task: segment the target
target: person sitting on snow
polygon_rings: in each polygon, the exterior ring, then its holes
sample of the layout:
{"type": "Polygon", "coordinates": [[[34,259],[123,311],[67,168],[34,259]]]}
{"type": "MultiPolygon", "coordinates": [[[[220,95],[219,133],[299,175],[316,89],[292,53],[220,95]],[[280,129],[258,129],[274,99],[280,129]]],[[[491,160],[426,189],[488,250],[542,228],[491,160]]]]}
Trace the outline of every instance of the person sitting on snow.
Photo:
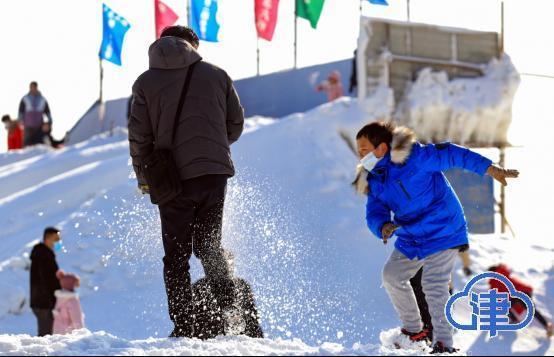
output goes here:
{"type": "MultiPolygon", "coordinates": [[[[531,299],[533,294],[533,288],[521,280],[512,276],[511,271],[507,265],[503,264],[492,266],[487,270],[498,273],[504,276],[513,283],[516,290],[524,293],[530,297],[531,299]]],[[[527,312],[527,307],[520,299],[514,298],[510,298],[511,305],[509,315],[510,319],[510,323],[516,323],[520,322],[527,312]]],[[[546,330],[548,338],[554,336],[554,325],[543,316],[535,306],[535,312],[534,316],[543,326],[546,330]]],[[[500,292],[507,293],[508,291],[507,287],[501,282],[495,279],[489,279],[489,285],[491,289],[496,289],[500,292]]]]}
{"type": "Polygon", "coordinates": [[[341,76],[339,71],[335,70],[330,74],[328,78],[316,87],[316,91],[320,92],[322,91],[326,93],[328,98],[328,101],[331,102],[343,96],[344,94],[343,87],[341,81],[341,76]]]}
{"type": "Polygon", "coordinates": [[[423,267],[421,284],[432,320],[433,330],[433,353],[456,352],[453,346],[452,329],[445,316],[444,309],[449,296],[449,283],[455,259],[460,249],[468,247],[467,223],[459,200],[442,172],[456,166],[483,175],[488,174],[506,186],[506,178],[516,178],[519,173],[515,170],[507,170],[492,164],[492,161],[466,148],[449,143],[423,145],[416,141],[414,132],[404,127],[396,127],[391,123],[377,122],[365,126],[357,134],[357,147],[361,163],[357,183],[359,190],[367,193],[366,219],[369,229],[386,244],[394,233],[397,237],[394,250],[384,267],[382,275],[384,286],[403,324],[402,333],[414,340],[425,340],[426,335],[414,293],[408,281],[423,267]]]}
{"type": "Polygon", "coordinates": [[[53,331],[54,334],[69,334],[75,330],[84,328],[84,316],[82,312],[79,296],[74,290],[80,286],[80,281],[79,277],[73,274],[66,273],[62,270],[58,270],[56,276],[60,283],[61,289],[55,292],[56,304],[53,313],[54,318],[53,331]]]}
{"type": "Polygon", "coordinates": [[[255,304],[253,293],[248,283],[243,279],[234,277],[234,255],[229,251],[224,251],[224,256],[228,264],[230,273],[234,282],[236,298],[235,303],[237,307],[236,311],[240,311],[240,316],[234,316],[230,318],[223,318],[221,310],[218,306],[216,298],[207,279],[203,278],[194,283],[192,287],[193,291],[194,337],[204,340],[214,338],[220,335],[245,335],[254,338],[264,338],[263,332],[259,322],[259,316],[255,304]]]}

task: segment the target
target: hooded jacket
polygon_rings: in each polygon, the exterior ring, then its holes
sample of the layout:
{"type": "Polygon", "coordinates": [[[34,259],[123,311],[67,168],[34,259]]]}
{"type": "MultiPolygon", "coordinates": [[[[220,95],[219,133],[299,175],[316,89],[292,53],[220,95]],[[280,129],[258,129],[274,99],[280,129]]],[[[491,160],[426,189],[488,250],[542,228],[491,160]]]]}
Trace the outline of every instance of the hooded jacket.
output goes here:
{"type": "MultiPolygon", "coordinates": [[[[378,237],[382,238],[381,230],[385,223],[393,222],[401,227],[396,232],[395,248],[410,259],[421,259],[438,252],[468,244],[467,224],[461,204],[443,172],[454,167],[466,169],[481,175],[485,174],[492,161],[466,148],[449,143],[432,144],[426,145],[416,142],[414,133],[407,128],[399,127],[394,131],[390,152],[379,161],[375,167],[367,176],[367,185],[368,197],[366,209],[366,218],[369,229],[378,237]],[[394,212],[394,218],[390,217],[394,212]]],[[[364,187],[357,187],[361,191],[365,191],[364,187]]]]}
{"type": "Polygon", "coordinates": [[[75,330],[84,328],[84,319],[78,294],[74,292],[66,290],[57,290],[55,293],[55,297],[57,298],[56,305],[53,311],[54,320],[53,329],[53,334],[68,334],[75,330]]]}
{"type": "Polygon", "coordinates": [[[138,78],[133,86],[133,99],[128,126],[129,132],[130,152],[139,184],[146,184],[140,168],[141,160],[153,151],[156,143],[157,148],[171,149],[182,180],[208,175],[222,175],[233,176],[235,172],[229,146],[241,136],[244,122],[244,113],[231,79],[224,70],[201,60],[201,56],[188,42],[176,37],[163,37],[152,44],[149,49],[149,69],[138,78]],[[191,79],[190,86],[177,126],[173,128],[179,99],[189,67],[196,63],[191,79]],[[173,130],[176,130],[175,141],[171,144],[173,130]]]}
{"type": "MultiPolygon", "coordinates": [[[[533,289],[530,285],[525,283],[521,280],[511,275],[512,273],[510,269],[504,264],[500,264],[491,270],[504,276],[513,283],[516,290],[524,293],[532,297],[533,289]]],[[[500,281],[494,279],[490,279],[489,284],[491,289],[496,289],[500,292],[509,292],[508,288],[500,281]]]]}
{"type": "Polygon", "coordinates": [[[55,295],[55,291],[60,289],[60,284],[56,276],[58,269],[55,257],[55,253],[43,243],[38,243],[33,249],[31,253],[30,284],[31,295],[30,304],[31,308],[44,309],[50,309],[54,308],[56,300],[55,295]]]}

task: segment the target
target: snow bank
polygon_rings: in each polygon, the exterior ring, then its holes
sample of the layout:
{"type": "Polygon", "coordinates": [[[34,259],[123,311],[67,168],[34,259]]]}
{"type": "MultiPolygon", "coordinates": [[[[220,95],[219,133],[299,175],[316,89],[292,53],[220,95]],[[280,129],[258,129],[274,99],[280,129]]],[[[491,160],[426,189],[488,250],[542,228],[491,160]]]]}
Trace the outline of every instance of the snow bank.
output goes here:
{"type": "Polygon", "coordinates": [[[184,339],[156,339],[152,338],[132,341],[115,337],[105,332],[92,333],[86,330],[78,330],[71,335],[63,336],[52,336],[44,338],[36,338],[25,335],[16,335],[12,336],[0,335],[0,352],[4,355],[119,355],[127,356],[142,355],[156,356],[161,355],[257,355],[323,356],[342,355],[372,355],[379,351],[377,346],[356,344],[350,348],[346,348],[340,345],[331,343],[324,343],[318,346],[310,346],[297,339],[291,340],[252,339],[247,337],[221,337],[208,341],[184,339]]]}
{"type": "Polygon", "coordinates": [[[504,55],[501,60],[494,59],[484,67],[484,76],[477,78],[460,78],[449,80],[447,72],[441,71],[434,71],[430,68],[425,68],[418,73],[417,78],[407,89],[403,101],[399,106],[395,114],[396,119],[414,129],[422,141],[452,141],[463,144],[468,143],[477,143],[482,145],[507,144],[507,134],[512,117],[512,102],[520,81],[519,75],[508,56],[504,55]]]}
{"type": "MultiPolygon", "coordinates": [[[[237,171],[228,188],[224,226],[224,245],[235,253],[237,275],[251,282],[267,339],[223,338],[208,342],[160,339],[171,331],[162,276],[162,246],[158,212],[148,198],[137,193],[129,162],[127,138],[124,131],[97,137],[87,142],[58,151],[19,153],[25,159],[13,160],[8,154],[5,165],[0,157],[0,219],[0,332],[0,354],[394,354],[408,354],[412,351],[381,349],[380,332],[397,327],[399,322],[381,283],[381,269],[393,246],[385,246],[368,232],[364,219],[364,198],[356,195],[350,185],[357,160],[338,133],[345,132],[351,135],[363,124],[390,114],[388,107],[382,105],[390,99],[390,91],[386,87],[372,100],[360,102],[344,99],[276,121],[259,117],[232,150],[237,171]],[[28,253],[46,225],[56,225],[63,230],[64,250],[57,256],[60,267],[81,276],[80,294],[87,328],[96,333],[81,331],[74,335],[39,339],[26,336],[35,332],[36,323],[28,305],[28,253]]],[[[540,306],[548,313],[546,296],[554,294],[551,265],[552,251],[539,246],[527,247],[523,240],[509,242],[496,236],[473,238],[476,260],[473,270],[481,271],[503,257],[520,273],[526,274],[538,288],[536,296],[540,306]],[[542,266],[516,259],[516,252],[541,260],[542,266]]],[[[507,335],[506,341],[486,341],[480,334],[460,333],[455,336],[456,345],[469,353],[506,354],[514,348],[531,353],[554,353],[540,338],[540,327],[533,326],[530,334],[507,335]]],[[[194,258],[190,264],[193,280],[203,276],[201,265],[194,258]]],[[[458,266],[454,279],[455,289],[460,289],[465,281],[458,266]]]]}

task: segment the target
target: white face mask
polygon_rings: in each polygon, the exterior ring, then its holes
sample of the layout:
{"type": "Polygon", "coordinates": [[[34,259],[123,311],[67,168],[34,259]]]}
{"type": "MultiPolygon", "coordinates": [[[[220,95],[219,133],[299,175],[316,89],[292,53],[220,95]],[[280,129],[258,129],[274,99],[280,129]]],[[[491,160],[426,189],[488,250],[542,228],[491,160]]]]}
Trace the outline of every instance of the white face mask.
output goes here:
{"type": "Polygon", "coordinates": [[[376,165],[381,159],[376,157],[373,152],[370,152],[370,153],[363,157],[360,161],[361,165],[368,171],[371,172],[376,165]]]}

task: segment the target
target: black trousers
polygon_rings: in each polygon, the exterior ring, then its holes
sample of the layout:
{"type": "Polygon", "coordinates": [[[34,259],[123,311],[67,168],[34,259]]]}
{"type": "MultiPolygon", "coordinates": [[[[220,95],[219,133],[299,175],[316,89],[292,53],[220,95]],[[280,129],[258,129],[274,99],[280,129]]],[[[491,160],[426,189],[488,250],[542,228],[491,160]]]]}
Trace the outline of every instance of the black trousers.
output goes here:
{"type": "Polygon", "coordinates": [[[183,182],[184,190],[181,195],[169,203],[159,206],[165,255],[163,259],[164,265],[164,279],[168,301],[169,315],[174,324],[180,328],[187,330],[192,329],[193,320],[192,303],[192,292],[189,260],[193,252],[200,261],[220,308],[224,309],[233,303],[234,297],[234,285],[230,275],[227,263],[224,258],[221,244],[222,234],[222,220],[227,181],[227,176],[219,175],[210,175],[188,180],[183,182]]]}
{"type": "Polygon", "coordinates": [[[42,127],[25,127],[24,130],[24,145],[25,147],[34,145],[41,144],[44,142],[44,135],[45,135],[42,129],[42,127]]]}
{"type": "Polygon", "coordinates": [[[423,269],[422,267],[417,273],[410,281],[412,288],[414,292],[424,327],[424,329],[432,330],[431,315],[430,315],[428,306],[422,286],[421,281],[422,277],[423,269]]]}
{"type": "Polygon", "coordinates": [[[38,336],[43,337],[47,335],[52,335],[54,318],[53,317],[52,309],[46,309],[32,308],[32,310],[37,319],[38,329],[38,336]]]}

